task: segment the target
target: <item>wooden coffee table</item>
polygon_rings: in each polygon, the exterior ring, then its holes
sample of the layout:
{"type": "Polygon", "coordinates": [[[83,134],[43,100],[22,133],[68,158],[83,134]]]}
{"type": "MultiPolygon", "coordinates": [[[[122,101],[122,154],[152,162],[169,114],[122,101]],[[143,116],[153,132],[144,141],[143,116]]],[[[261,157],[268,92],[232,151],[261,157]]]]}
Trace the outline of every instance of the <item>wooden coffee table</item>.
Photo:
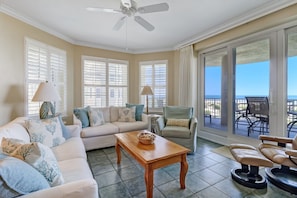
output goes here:
{"type": "Polygon", "coordinates": [[[162,137],[156,135],[156,140],[155,138],[154,144],[149,145],[145,145],[138,142],[137,135],[140,131],[134,131],[130,132],[115,134],[116,140],[116,145],[115,145],[117,156],[117,163],[119,164],[121,160],[121,153],[120,148],[122,148],[135,158],[145,169],[145,181],[146,185],[147,197],[149,198],[153,197],[153,183],[154,169],[160,168],[174,163],[180,162],[181,166],[180,171],[180,188],[185,190],[185,177],[188,170],[188,164],[186,158],[187,154],[190,150],[173,142],[169,141],[162,137]]]}

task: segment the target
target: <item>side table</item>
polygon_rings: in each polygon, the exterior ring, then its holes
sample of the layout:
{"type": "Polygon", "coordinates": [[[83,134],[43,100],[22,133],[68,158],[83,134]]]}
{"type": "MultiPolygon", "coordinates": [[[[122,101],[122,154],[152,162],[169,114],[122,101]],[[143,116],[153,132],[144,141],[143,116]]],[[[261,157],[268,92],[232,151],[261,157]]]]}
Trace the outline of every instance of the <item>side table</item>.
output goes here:
{"type": "Polygon", "coordinates": [[[155,114],[149,114],[148,117],[149,127],[148,125],[148,130],[154,133],[156,132],[156,128],[157,126],[156,121],[160,116],[161,118],[161,115],[155,114]]]}

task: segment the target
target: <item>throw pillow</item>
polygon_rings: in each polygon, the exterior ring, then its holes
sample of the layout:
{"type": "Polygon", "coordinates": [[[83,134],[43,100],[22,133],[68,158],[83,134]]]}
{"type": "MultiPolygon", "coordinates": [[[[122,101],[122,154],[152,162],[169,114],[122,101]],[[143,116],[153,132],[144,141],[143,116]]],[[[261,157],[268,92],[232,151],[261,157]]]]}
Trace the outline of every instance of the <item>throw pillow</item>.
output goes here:
{"type": "Polygon", "coordinates": [[[136,121],[142,121],[142,117],[144,106],[143,104],[128,104],[127,102],[126,107],[129,108],[136,106],[134,107],[136,107],[135,116],[136,121]]]}
{"type": "Polygon", "coordinates": [[[65,125],[63,121],[61,116],[58,116],[58,118],[60,122],[63,136],[65,139],[69,139],[71,136],[71,134],[67,127],[65,125]]]}
{"type": "Polygon", "coordinates": [[[90,123],[90,126],[99,126],[105,124],[103,113],[102,111],[93,109],[90,109],[88,112],[89,119],[90,123]]]}
{"type": "Polygon", "coordinates": [[[27,120],[26,123],[26,127],[29,133],[31,142],[39,142],[48,146],[48,147],[52,147],[57,146],[65,142],[65,138],[63,136],[62,127],[61,129],[61,124],[58,117],[57,117],[52,118],[39,120],[27,120]]]}
{"type": "Polygon", "coordinates": [[[8,156],[3,157],[3,154],[0,158],[0,197],[16,197],[22,195],[28,194],[32,192],[48,188],[50,187],[46,179],[36,170],[31,166],[25,162],[16,158],[8,156]]]}
{"type": "Polygon", "coordinates": [[[25,145],[25,142],[21,140],[17,139],[9,138],[10,139],[3,137],[2,140],[1,144],[2,152],[7,154],[11,154],[12,153],[16,150],[20,148],[24,143],[25,145]]]}
{"type": "Polygon", "coordinates": [[[176,126],[185,127],[189,127],[190,120],[188,119],[169,119],[171,118],[167,119],[167,121],[166,125],[169,126],[176,126]]]}
{"type": "Polygon", "coordinates": [[[89,121],[88,112],[90,109],[90,107],[88,106],[84,108],[77,108],[73,110],[73,111],[75,115],[82,123],[82,128],[89,127],[90,125],[89,121]]]}
{"type": "MultiPolygon", "coordinates": [[[[45,145],[42,144],[38,142],[32,142],[34,143],[27,144],[23,144],[17,147],[19,148],[11,153],[6,153],[13,157],[15,157],[22,160],[26,162],[35,168],[42,175],[43,175],[50,185],[51,186],[56,186],[64,183],[64,180],[62,175],[58,166],[58,163],[51,149],[45,145]]],[[[6,144],[3,145],[10,145],[14,143],[12,141],[11,143],[9,138],[4,138],[1,142],[6,144]]]]}
{"type": "Polygon", "coordinates": [[[137,121],[135,119],[135,111],[136,107],[134,106],[135,107],[127,108],[120,108],[119,111],[119,120],[117,121],[124,122],[133,122],[137,121]]]}

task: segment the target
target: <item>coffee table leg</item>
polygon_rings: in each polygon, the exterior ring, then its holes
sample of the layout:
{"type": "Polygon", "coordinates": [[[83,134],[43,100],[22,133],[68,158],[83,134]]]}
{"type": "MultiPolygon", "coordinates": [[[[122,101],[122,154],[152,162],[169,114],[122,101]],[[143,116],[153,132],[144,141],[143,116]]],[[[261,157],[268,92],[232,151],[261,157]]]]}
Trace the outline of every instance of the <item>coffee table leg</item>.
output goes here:
{"type": "Polygon", "coordinates": [[[145,178],[146,188],[147,198],[152,198],[153,196],[153,176],[154,176],[152,167],[149,165],[148,164],[145,168],[145,178]]]}
{"type": "Polygon", "coordinates": [[[180,177],[180,187],[181,189],[185,189],[185,179],[188,169],[188,164],[186,158],[186,154],[184,154],[180,157],[182,158],[181,162],[180,177]]]}
{"type": "Polygon", "coordinates": [[[120,146],[118,141],[117,139],[115,147],[117,155],[117,163],[119,164],[121,160],[121,155],[120,146]]]}

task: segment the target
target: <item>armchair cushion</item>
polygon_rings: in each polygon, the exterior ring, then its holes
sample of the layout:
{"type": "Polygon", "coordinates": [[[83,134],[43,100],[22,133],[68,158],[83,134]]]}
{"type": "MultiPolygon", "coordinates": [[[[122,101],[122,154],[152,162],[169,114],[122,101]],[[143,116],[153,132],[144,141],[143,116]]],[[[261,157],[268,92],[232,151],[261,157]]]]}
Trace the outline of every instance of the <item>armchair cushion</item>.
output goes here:
{"type": "Polygon", "coordinates": [[[185,138],[187,139],[191,138],[191,130],[190,132],[189,128],[185,127],[175,126],[166,126],[162,131],[162,136],[167,137],[181,138],[185,138]]]}
{"type": "Polygon", "coordinates": [[[167,121],[167,126],[176,126],[185,127],[189,128],[190,119],[178,119],[168,118],[167,121]]]}

